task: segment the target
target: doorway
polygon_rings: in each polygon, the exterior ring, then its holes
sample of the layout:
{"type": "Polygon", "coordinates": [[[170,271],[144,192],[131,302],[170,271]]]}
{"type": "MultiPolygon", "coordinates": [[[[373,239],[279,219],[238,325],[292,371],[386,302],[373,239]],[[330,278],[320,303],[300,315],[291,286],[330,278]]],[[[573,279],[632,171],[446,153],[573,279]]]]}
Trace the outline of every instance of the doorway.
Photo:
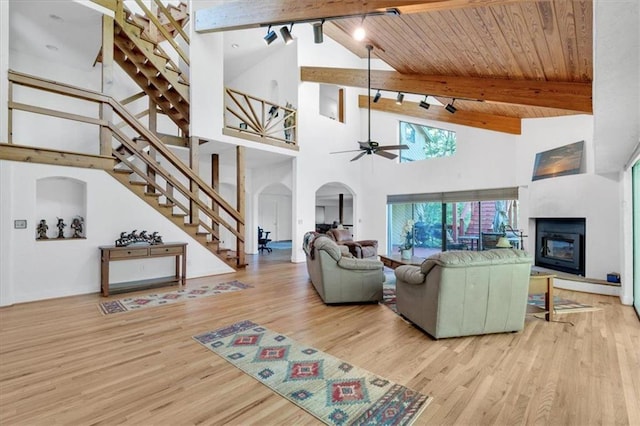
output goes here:
{"type": "Polygon", "coordinates": [[[316,215],[315,213],[316,232],[324,233],[332,227],[340,226],[353,232],[354,222],[354,200],[353,193],[345,184],[335,182],[322,185],[316,192],[316,215]]]}

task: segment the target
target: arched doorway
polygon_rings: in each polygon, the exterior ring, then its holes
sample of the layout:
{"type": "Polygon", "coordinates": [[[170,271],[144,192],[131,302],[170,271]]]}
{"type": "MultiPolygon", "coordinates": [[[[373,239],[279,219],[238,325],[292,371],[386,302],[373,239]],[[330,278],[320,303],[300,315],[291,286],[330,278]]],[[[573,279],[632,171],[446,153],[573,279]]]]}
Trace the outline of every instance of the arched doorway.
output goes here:
{"type": "Polygon", "coordinates": [[[281,183],[275,183],[264,188],[258,196],[257,217],[257,223],[256,232],[258,227],[262,228],[264,233],[268,233],[268,237],[271,241],[266,245],[270,250],[259,250],[259,261],[280,262],[291,262],[292,230],[292,192],[287,186],[281,183]]]}
{"type": "Polygon", "coordinates": [[[338,182],[331,182],[320,187],[316,192],[316,221],[316,232],[325,232],[333,226],[338,225],[348,229],[353,229],[354,225],[354,200],[353,191],[347,186],[338,182]]]}

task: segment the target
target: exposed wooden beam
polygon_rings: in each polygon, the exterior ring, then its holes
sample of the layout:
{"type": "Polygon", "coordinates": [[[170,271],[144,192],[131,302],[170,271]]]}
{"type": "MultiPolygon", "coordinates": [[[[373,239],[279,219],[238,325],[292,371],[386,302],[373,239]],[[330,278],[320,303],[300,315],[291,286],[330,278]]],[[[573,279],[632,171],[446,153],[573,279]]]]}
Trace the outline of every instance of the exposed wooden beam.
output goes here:
{"type": "MultiPolygon", "coordinates": [[[[418,103],[404,101],[400,106],[392,99],[381,98],[377,103],[371,103],[371,109],[374,110],[439,121],[479,128],[517,135],[521,134],[521,119],[512,117],[508,117],[469,111],[459,110],[453,115],[441,107],[433,104],[428,110],[420,107],[418,103]]],[[[359,107],[364,109],[368,107],[367,96],[359,95],[359,107]]]]}
{"type": "MultiPolygon", "coordinates": [[[[520,80],[405,74],[391,71],[371,70],[371,88],[454,98],[462,98],[562,109],[585,113],[592,113],[592,83],[553,82],[549,81],[520,80]]],[[[320,67],[301,67],[301,80],[304,81],[367,88],[367,71],[359,69],[329,68],[320,67]]]]}
{"type": "Polygon", "coordinates": [[[252,28],[274,24],[285,24],[293,22],[319,20],[323,18],[345,18],[377,12],[382,12],[390,8],[398,9],[403,14],[418,13],[468,7],[474,7],[521,2],[522,0],[375,0],[368,1],[356,0],[263,0],[249,4],[246,0],[225,1],[213,7],[196,11],[195,16],[195,31],[201,33],[252,28]]]}
{"type": "Polygon", "coordinates": [[[96,155],[82,154],[71,152],[42,148],[12,144],[0,144],[0,159],[4,160],[56,165],[107,170],[111,170],[115,165],[115,160],[111,157],[96,155]]]}
{"type": "Polygon", "coordinates": [[[383,11],[388,8],[440,2],[442,0],[373,0],[369,1],[351,0],[263,0],[256,2],[249,2],[245,0],[223,1],[218,5],[205,9],[197,10],[195,14],[195,31],[201,33],[254,28],[271,24],[284,24],[292,22],[314,20],[330,17],[343,17],[361,15],[374,12],[383,11]]]}

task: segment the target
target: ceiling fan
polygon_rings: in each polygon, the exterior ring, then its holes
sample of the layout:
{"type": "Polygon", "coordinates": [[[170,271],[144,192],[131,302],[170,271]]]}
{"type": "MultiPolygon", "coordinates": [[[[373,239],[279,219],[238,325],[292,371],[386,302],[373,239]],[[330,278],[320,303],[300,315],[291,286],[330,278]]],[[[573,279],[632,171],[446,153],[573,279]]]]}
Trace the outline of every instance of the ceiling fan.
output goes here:
{"type": "Polygon", "coordinates": [[[371,51],[374,46],[367,44],[366,47],[368,51],[368,136],[367,141],[358,141],[359,149],[355,150],[340,151],[336,152],[331,152],[331,154],[354,152],[358,152],[360,153],[350,160],[355,161],[366,155],[376,154],[389,159],[395,159],[398,155],[387,151],[392,150],[410,149],[407,145],[392,145],[382,146],[377,142],[371,140],[371,51]]]}

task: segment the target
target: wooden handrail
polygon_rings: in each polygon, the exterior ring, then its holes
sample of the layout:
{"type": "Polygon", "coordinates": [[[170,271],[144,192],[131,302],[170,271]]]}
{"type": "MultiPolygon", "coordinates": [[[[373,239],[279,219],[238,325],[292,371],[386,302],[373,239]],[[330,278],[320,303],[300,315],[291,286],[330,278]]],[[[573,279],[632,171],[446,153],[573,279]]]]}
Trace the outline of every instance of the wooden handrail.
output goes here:
{"type": "Polygon", "coordinates": [[[225,127],[229,129],[235,130],[262,138],[285,143],[291,145],[296,145],[297,125],[297,117],[296,110],[292,108],[275,104],[267,100],[255,97],[247,94],[227,87],[225,90],[226,95],[225,100],[225,111],[237,118],[240,122],[245,124],[247,128],[243,128],[236,124],[230,123],[225,115],[225,127]],[[269,110],[273,108],[278,114],[278,119],[276,120],[274,115],[269,115],[269,110]],[[276,133],[281,131],[285,133],[284,137],[276,136],[276,133]],[[260,109],[260,113],[256,112],[256,109],[260,109]]]}
{"type": "MultiPolygon", "coordinates": [[[[155,149],[156,153],[162,156],[190,181],[195,183],[200,191],[210,198],[237,222],[239,227],[244,224],[244,219],[238,211],[229,204],[205,182],[188,167],[133,115],[122,105],[110,96],[69,85],[9,70],[8,74],[9,82],[58,94],[65,95],[92,102],[108,104],[118,116],[150,144],[155,149]]],[[[187,197],[194,197],[193,193],[180,182],[167,172],[159,167],[152,159],[147,159],[145,155],[141,155],[126,135],[113,123],[109,122],[108,126],[118,140],[134,152],[146,163],[153,168],[175,187],[180,189],[187,197]]],[[[196,196],[194,201],[210,218],[228,228],[240,241],[244,242],[244,236],[231,225],[225,221],[208,206],[196,196]]],[[[84,117],[71,114],[62,118],[80,121],[87,121],[84,117]]],[[[36,112],[47,113],[45,109],[34,108],[36,112]]]]}

